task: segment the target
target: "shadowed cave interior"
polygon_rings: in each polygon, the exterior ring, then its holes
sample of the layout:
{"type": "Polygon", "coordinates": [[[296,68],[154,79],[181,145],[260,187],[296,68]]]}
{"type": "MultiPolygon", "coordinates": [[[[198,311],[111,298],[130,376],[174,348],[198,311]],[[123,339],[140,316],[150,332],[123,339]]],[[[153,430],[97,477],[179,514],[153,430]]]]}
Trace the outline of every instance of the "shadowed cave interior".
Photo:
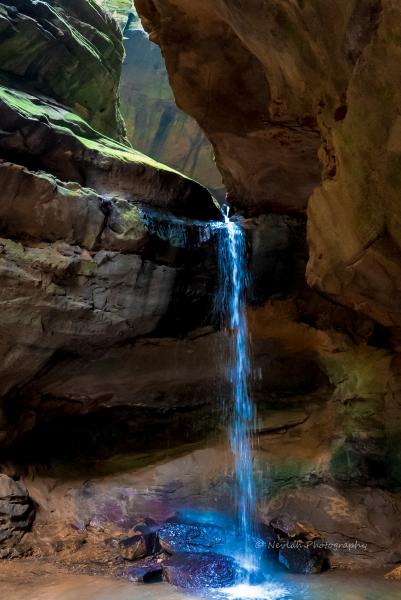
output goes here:
{"type": "Polygon", "coordinates": [[[0,0],[0,584],[9,600],[21,600],[30,594],[34,600],[192,600],[196,598],[276,600],[398,599],[401,570],[401,297],[401,80],[401,9],[394,0],[306,1],[170,0],[0,0]]]}

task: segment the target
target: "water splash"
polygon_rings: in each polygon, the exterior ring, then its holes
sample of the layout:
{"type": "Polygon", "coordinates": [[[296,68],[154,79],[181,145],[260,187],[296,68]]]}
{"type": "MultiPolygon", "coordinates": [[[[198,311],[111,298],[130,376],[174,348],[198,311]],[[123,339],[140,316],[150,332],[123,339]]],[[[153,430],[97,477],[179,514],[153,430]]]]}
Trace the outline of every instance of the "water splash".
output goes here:
{"type": "Polygon", "coordinates": [[[266,583],[262,585],[257,585],[241,584],[220,591],[220,598],[225,598],[228,600],[283,600],[289,596],[289,593],[286,587],[278,583],[266,583]]]}
{"type": "Polygon", "coordinates": [[[229,366],[228,370],[233,403],[230,418],[230,440],[235,462],[235,473],[236,483],[235,494],[238,534],[240,542],[240,550],[238,558],[247,571],[257,570],[258,554],[254,546],[255,536],[255,514],[256,496],[253,472],[252,441],[255,428],[255,409],[249,390],[251,370],[246,312],[246,292],[248,284],[246,257],[246,239],[245,232],[239,222],[230,219],[227,211],[224,225],[219,234],[220,302],[223,316],[229,329],[230,341],[229,366]]]}

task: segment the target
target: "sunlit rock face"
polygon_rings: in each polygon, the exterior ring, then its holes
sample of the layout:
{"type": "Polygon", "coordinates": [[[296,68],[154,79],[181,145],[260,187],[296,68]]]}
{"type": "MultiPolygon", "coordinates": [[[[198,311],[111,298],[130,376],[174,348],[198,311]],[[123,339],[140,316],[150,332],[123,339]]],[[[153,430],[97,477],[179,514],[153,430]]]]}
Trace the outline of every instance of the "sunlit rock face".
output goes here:
{"type": "Polygon", "coordinates": [[[194,119],[178,108],[170,85],[164,60],[159,47],[150,41],[143,28],[132,2],[123,0],[98,0],[99,4],[116,19],[124,33],[125,58],[123,64],[120,89],[121,109],[127,129],[127,135],[135,148],[172,167],[200,182],[211,190],[220,200],[224,200],[225,192],[220,173],[216,166],[213,151],[209,141],[194,119]]]}
{"type": "Polygon", "coordinates": [[[116,23],[93,4],[82,1],[71,3],[59,0],[38,5],[31,1],[18,0],[0,2],[0,21],[1,41],[0,50],[2,82],[6,85],[16,83],[28,91],[39,93],[67,105],[97,130],[110,136],[120,138],[124,137],[124,126],[118,108],[118,89],[123,49],[120,33],[116,23]]]}
{"type": "Polygon", "coordinates": [[[225,198],[221,176],[214,162],[213,151],[209,142],[195,121],[177,107],[168,80],[166,68],[159,47],[151,42],[143,30],[132,26],[126,29],[124,35],[124,43],[126,55],[123,64],[121,84],[121,108],[126,124],[128,137],[136,148],[162,162],[175,168],[205,185],[217,196],[225,198]]]}
{"type": "Polygon", "coordinates": [[[178,103],[199,122],[214,146],[217,160],[232,203],[248,212],[259,211],[294,212],[308,210],[308,236],[310,251],[308,282],[338,301],[366,314],[386,326],[399,326],[401,322],[399,280],[400,221],[399,136],[400,89],[398,75],[401,7],[392,0],[376,0],[326,3],[319,0],[291,3],[248,1],[246,7],[235,0],[195,2],[188,0],[136,0],[136,5],[150,38],[161,46],[178,103]]]}
{"type": "Polygon", "coordinates": [[[219,198],[223,200],[225,193],[220,173],[215,165],[212,147],[204,134],[195,121],[177,107],[168,79],[166,67],[159,47],[151,42],[143,29],[131,0],[98,0],[99,4],[115,18],[124,32],[125,59],[123,65],[120,91],[122,112],[126,124],[128,137],[137,149],[175,168],[205,185],[219,198]]]}
{"type": "Polygon", "coordinates": [[[127,22],[127,16],[131,9],[133,4],[133,0],[95,0],[98,5],[106,12],[112,15],[119,25],[123,30],[127,22]]]}

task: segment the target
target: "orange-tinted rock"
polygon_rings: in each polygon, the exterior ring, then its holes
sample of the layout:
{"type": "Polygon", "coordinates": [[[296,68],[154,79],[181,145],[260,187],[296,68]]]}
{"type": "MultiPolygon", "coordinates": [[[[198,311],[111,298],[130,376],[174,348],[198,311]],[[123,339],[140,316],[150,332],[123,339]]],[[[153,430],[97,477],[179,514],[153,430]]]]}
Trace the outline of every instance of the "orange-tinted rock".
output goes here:
{"type": "Polygon", "coordinates": [[[217,160],[232,203],[248,212],[293,212],[308,209],[308,237],[310,256],[307,274],[310,285],[386,326],[401,326],[401,222],[400,199],[401,131],[400,120],[401,96],[399,80],[401,6],[392,0],[352,0],[348,2],[311,0],[301,3],[287,3],[248,1],[245,5],[232,0],[193,2],[189,0],[136,0],[136,5],[150,38],[161,46],[178,104],[199,122],[214,146],[217,160]]]}
{"type": "Polygon", "coordinates": [[[126,54],[123,66],[120,91],[121,99],[121,109],[125,120],[128,136],[135,148],[176,169],[206,186],[220,199],[224,199],[224,192],[221,176],[214,162],[213,151],[208,140],[195,121],[177,107],[168,80],[166,68],[159,48],[151,42],[141,29],[130,28],[125,31],[124,40],[126,54]]]}

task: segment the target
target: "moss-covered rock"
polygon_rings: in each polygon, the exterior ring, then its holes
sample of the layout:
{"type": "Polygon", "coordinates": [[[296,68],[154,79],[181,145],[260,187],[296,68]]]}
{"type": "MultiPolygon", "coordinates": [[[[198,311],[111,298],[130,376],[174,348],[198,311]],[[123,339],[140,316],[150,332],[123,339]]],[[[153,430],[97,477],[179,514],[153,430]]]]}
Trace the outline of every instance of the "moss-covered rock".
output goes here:
{"type": "Polygon", "coordinates": [[[35,167],[50,172],[63,181],[75,181],[108,196],[119,196],[128,200],[150,204],[155,207],[168,209],[173,213],[195,218],[219,218],[220,214],[216,204],[207,190],[187,177],[133,149],[128,143],[119,142],[96,131],[81,117],[72,111],[44,96],[31,94],[0,84],[0,111],[4,128],[0,132],[0,154],[5,157],[12,155],[19,164],[30,164],[34,161],[35,167]],[[25,130],[24,139],[21,135],[21,130],[25,130]]]}
{"type": "Polygon", "coordinates": [[[111,137],[124,139],[124,127],[118,106],[118,90],[123,52],[122,37],[116,23],[91,0],[58,0],[38,3],[31,0],[14,0],[0,2],[0,74],[6,75],[14,85],[34,94],[39,93],[46,95],[62,103],[84,118],[96,129],[111,137]]]}
{"type": "MultiPolygon", "coordinates": [[[[121,32],[116,23],[92,0],[56,0],[52,3],[29,0],[0,2],[0,295],[5,307],[0,318],[0,446],[36,425],[35,409],[18,417],[14,397],[17,388],[31,382],[42,368],[57,362],[57,353],[77,353],[85,363],[92,354],[156,331],[167,315],[186,330],[189,321],[196,327],[205,321],[205,307],[214,275],[203,269],[211,254],[210,247],[198,250],[192,266],[186,249],[177,249],[167,240],[160,242],[154,234],[160,215],[168,222],[172,215],[201,219],[220,218],[220,213],[210,193],[191,179],[133,149],[125,137],[118,110],[117,91],[123,50],[121,32]],[[195,272],[202,281],[194,295],[185,289],[195,272]]],[[[55,399],[53,417],[64,414],[65,402],[55,399]]],[[[28,399],[22,392],[21,407],[28,399]]]]}

